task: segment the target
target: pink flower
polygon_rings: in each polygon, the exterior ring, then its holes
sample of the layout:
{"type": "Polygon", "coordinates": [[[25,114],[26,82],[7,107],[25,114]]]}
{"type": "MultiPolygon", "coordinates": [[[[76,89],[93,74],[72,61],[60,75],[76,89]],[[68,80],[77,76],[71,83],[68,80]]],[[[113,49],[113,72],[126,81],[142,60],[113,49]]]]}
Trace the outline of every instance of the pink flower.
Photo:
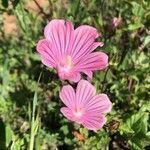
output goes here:
{"type": "Polygon", "coordinates": [[[101,42],[95,42],[96,38],[98,38],[99,35],[96,29],[92,27],[87,25],[83,25],[74,30],[74,28],[71,22],[62,20],[55,19],[55,20],[50,21],[44,30],[44,34],[45,38],[39,41],[37,45],[37,50],[41,57],[42,63],[47,66],[51,68],[55,68],[57,71],[60,78],[60,79],[65,80],[70,80],[76,82],[80,81],[80,72],[84,73],[89,76],[90,80],[92,78],[93,71],[104,69],[108,66],[108,57],[105,53],[101,52],[93,52],[98,46],[102,46],[104,44],[101,42]]]}
{"type": "Polygon", "coordinates": [[[85,80],[80,80],[80,81],[77,86],[76,92],[75,94],[75,90],[69,85],[63,87],[60,93],[60,97],[63,102],[66,106],[61,108],[61,111],[66,118],[79,124],[81,124],[86,128],[90,130],[97,130],[103,127],[103,126],[106,122],[106,119],[104,113],[110,112],[112,107],[112,104],[106,94],[100,94],[96,95],[96,91],[95,87],[85,80]]]}
{"type": "Polygon", "coordinates": [[[118,18],[114,17],[112,21],[112,25],[114,29],[115,28],[119,27],[122,23],[122,19],[120,18],[118,18]]]}

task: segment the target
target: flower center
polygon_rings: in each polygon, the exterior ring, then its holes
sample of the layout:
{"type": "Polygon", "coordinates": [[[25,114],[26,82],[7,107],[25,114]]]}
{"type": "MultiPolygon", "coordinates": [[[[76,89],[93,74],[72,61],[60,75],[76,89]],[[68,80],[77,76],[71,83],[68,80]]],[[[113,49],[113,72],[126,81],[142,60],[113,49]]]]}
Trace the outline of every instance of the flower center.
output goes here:
{"type": "Polygon", "coordinates": [[[60,61],[59,65],[58,66],[58,70],[59,76],[63,79],[65,79],[66,76],[69,76],[71,70],[73,66],[72,60],[71,56],[68,55],[65,59],[61,60],[60,61]]]}
{"type": "Polygon", "coordinates": [[[60,66],[63,70],[67,72],[68,71],[69,71],[72,66],[72,60],[71,56],[67,56],[62,62],[61,60],[60,66]]]}
{"type": "Polygon", "coordinates": [[[80,108],[76,108],[74,113],[76,117],[78,117],[82,116],[83,113],[82,112],[80,108]]]}

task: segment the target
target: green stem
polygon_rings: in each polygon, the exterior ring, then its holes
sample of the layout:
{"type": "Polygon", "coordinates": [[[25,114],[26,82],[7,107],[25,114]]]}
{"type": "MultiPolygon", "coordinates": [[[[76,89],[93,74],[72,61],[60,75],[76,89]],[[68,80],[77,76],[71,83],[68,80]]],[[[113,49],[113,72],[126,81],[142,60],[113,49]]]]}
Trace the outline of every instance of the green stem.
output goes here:
{"type": "MultiPolygon", "coordinates": [[[[35,136],[37,131],[35,130],[36,126],[35,114],[37,103],[37,87],[36,87],[33,100],[32,116],[31,122],[31,126],[30,141],[29,150],[33,150],[34,146],[34,142],[35,136]]],[[[41,71],[38,81],[38,83],[39,83],[42,73],[41,71]]]]}
{"type": "Polygon", "coordinates": [[[108,67],[105,73],[104,78],[102,82],[103,86],[102,84],[101,92],[104,92],[104,83],[106,82],[106,78],[109,70],[111,68],[108,67]]]}
{"type": "Polygon", "coordinates": [[[35,114],[36,107],[37,101],[37,92],[35,92],[33,102],[33,110],[32,114],[31,127],[31,133],[30,146],[29,150],[33,150],[34,144],[34,139],[35,135],[34,130],[34,126],[35,122],[34,124],[35,120],[35,116],[34,118],[35,114]]]}

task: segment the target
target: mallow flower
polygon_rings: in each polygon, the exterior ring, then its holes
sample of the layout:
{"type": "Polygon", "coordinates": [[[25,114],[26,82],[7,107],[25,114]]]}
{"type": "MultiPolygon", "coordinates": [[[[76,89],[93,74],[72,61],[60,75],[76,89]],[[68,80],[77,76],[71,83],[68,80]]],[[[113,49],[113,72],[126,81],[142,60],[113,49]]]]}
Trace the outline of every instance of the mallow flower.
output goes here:
{"type": "Polygon", "coordinates": [[[92,84],[85,80],[80,80],[75,91],[72,87],[73,86],[67,85],[62,87],[62,89],[60,93],[60,98],[62,101],[66,106],[61,108],[61,111],[64,116],[69,120],[77,123],[82,125],[86,128],[90,130],[94,130],[95,131],[103,127],[103,126],[106,122],[105,112],[106,113],[111,112],[112,104],[106,94],[96,94],[96,90],[94,86],[92,84]]]}
{"type": "Polygon", "coordinates": [[[122,22],[122,19],[120,18],[114,17],[112,20],[112,27],[115,28],[119,28],[117,27],[121,26],[122,22]]]}
{"type": "Polygon", "coordinates": [[[81,77],[81,73],[83,73],[87,75],[91,80],[92,78],[93,71],[105,69],[108,65],[108,56],[103,52],[92,52],[99,46],[103,46],[103,42],[98,42],[94,41],[99,37],[98,31],[93,27],[86,25],[82,25],[75,29],[70,21],[61,20],[57,19],[54,19],[47,24],[44,30],[44,39],[41,39],[37,44],[37,50],[40,55],[43,64],[47,66],[48,67],[56,69],[57,73],[61,80],[69,80],[74,82],[78,82],[79,81],[81,77]]]}

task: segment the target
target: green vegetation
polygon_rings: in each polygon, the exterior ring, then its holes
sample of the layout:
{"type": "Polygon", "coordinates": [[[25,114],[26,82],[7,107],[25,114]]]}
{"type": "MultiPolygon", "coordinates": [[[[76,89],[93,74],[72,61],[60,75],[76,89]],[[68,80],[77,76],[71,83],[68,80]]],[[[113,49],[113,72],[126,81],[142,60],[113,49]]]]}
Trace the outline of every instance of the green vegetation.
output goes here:
{"type": "Polygon", "coordinates": [[[70,150],[103,150],[107,149],[128,150],[146,150],[150,149],[150,61],[150,32],[149,28],[150,18],[150,2],[147,0],[46,0],[44,5],[37,0],[30,1],[22,0],[1,0],[0,7],[0,100],[0,150],[10,149],[11,150],[25,150],[29,149],[44,150],[55,150],[59,149],[70,150]],[[97,132],[89,131],[65,119],[60,112],[61,102],[58,95],[62,84],[54,70],[43,66],[36,52],[36,42],[43,37],[43,28],[48,22],[55,18],[59,18],[71,20],[76,27],[82,24],[87,24],[96,27],[103,35],[99,40],[104,42],[104,47],[96,49],[105,51],[109,56],[109,67],[107,70],[95,73],[93,84],[97,87],[97,91],[107,93],[113,104],[113,111],[107,115],[108,120],[104,128],[97,132]],[[121,24],[116,28],[112,28],[112,20],[114,17],[121,18],[121,24]]]}

